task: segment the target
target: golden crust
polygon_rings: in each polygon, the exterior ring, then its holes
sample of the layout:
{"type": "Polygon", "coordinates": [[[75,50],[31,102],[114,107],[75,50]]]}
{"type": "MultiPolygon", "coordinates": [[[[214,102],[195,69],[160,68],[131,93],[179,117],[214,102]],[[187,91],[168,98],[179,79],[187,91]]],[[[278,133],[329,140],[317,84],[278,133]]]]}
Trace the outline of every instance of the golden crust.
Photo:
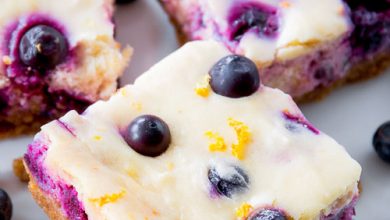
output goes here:
{"type": "Polygon", "coordinates": [[[12,127],[11,127],[8,129],[0,130],[0,139],[10,138],[13,137],[21,135],[35,134],[34,133],[38,132],[41,126],[49,121],[48,117],[47,119],[40,119],[30,123],[24,123],[19,121],[19,120],[14,123],[12,123],[12,127]]]}
{"type": "Polygon", "coordinates": [[[64,214],[62,210],[61,206],[57,200],[50,195],[44,192],[40,189],[32,175],[29,172],[28,168],[24,162],[24,166],[30,178],[29,177],[30,180],[28,186],[29,190],[31,193],[34,199],[37,203],[44,211],[47,214],[50,219],[55,220],[68,220],[68,219],[64,214]]]}
{"type": "Polygon", "coordinates": [[[29,182],[29,177],[28,173],[27,173],[23,163],[23,158],[21,157],[22,158],[18,158],[13,161],[13,171],[15,176],[18,177],[21,182],[29,182]]]}

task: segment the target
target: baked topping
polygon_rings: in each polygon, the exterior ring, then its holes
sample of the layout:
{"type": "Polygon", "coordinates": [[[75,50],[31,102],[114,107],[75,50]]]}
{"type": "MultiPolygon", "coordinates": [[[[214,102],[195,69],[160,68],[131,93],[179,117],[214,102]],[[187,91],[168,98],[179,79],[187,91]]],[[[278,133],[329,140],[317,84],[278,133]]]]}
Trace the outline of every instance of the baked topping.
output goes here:
{"type": "Polygon", "coordinates": [[[217,62],[212,68],[209,73],[211,78],[210,79],[210,84],[213,91],[218,94],[224,96],[232,98],[239,98],[249,96],[256,92],[260,85],[260,80],[259,73],[255,64],[250,60],[242,56],[236,55],[228,55],[217,62]]]}

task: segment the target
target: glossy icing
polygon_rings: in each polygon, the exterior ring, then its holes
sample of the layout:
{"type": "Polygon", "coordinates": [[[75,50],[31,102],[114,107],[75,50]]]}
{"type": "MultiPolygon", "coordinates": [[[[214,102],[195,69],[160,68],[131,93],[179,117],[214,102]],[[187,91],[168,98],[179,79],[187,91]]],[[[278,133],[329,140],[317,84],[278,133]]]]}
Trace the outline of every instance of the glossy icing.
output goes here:
{"type": "Polygon", "coordinates": [[[74,187],[89,219],[237,219],[238,209],[246,204],[255,208],[272,205],[283,210],[296,219],[317,219],[329,213],[336,199],[345,198],[336,211],[350,203],[357,193],[357,182],[360,177],[361,167],[348,154],[345,149],[328,136],[318,131],[308,123],[290,97],[278,90],[262,86],[257,93],[245,98],[235,99],[223,97],[212,92],[206,97],[198,95],[195,90],[198,83],[202,82],[210,69],[218,60],[229,54],[226,48],[216,42],[193,42],[186,45],[154,66],[131,85],[126,86],[118,91],[109,101],[100,101],[88,108],[84,114],[80,115],[73,111],[61,118],[42,127],[42,131],[36,138],[37,142],[42,137],[49,145],[42,165],[47,169],[53,178],[57,178],[74,187]],[[145,157],[132,150],[126,143],[121,135],[121,131],[136,117],[143,114],[153,114],[164,120],[169,126],[172,136],[172,143],[166,152],[157,158],[145,157]],[[247,190],[231,198],[213,195],[207,176],[208,169],[214,167],[224,176],[232,172],[229,163],[239,167],[249,176],[249,185],[247,190]],[[226,144],[226,150],[218,151],[209,151],[211,141],[205,133],[209,131],[218,133],[226,144]],[[232,153],[232,146],[240,142],[240,138],[246,139],[243,157],[237,158],[232,153]],[[247,132],[237,133],[236,126],[246,126],[247,132]]]}

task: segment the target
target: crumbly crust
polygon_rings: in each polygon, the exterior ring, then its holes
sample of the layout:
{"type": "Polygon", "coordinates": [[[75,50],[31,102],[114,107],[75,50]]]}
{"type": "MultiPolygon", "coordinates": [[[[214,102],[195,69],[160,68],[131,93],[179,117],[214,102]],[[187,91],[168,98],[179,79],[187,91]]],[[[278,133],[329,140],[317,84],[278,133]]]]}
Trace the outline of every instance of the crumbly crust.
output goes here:
{"type": "MultiPolygon", "coordinates": [[[[49,118],[44,118],[46,119],[40,119],[29,123],[25,123],[20,121],[16,121],[12,123],[14,127],[6,130],[0,130],[0,139],[4,139],[13,137],[25,134],[23,135],[33,134],[39,131],[39,128],[50,120],[49,118]]],[[[26,115],[31,117],[35,114],[23,114],[24,118],[26,115]]]]}
{"type": "Polygon", "coordinates": [[[28,167],[24,162],[24,166],[30,178],[29,177],[30,180],[28,186],[29,190],[31,193],[34,199],[38,204],[44,211],[47,214],[50,219],[55,220],[68,220],[61,208],[61,206],[59,202],[49,194],[46,193],[41,190],[37,184],[37,183],[33,177],[30,173],[28,169],[28,167]]]}
{"type": "Polygon", "coordinates": [[[27,173],[23,163],[23,158],[18,158],[13,161],[13,171],[16,177],[17,176],[21,182],[29,182],[29,178],[30,180],[28,173],[27,173]]]}
{"type": "MultiPolygon", "coordinates": [[[[325,87],[323,86],[318,87],[312,91],[303,95],[299,97],[294,97],[294,101],[300,104],[305,103],[313,102],[322,100],[334,90],[339,87],[346,84],[353,83],[369,79],[379,75],[384,72],[386,68],[390,67],[390,54],[384,52],[384,53],[376,55],[373,59],[361,62],[353,67],[349,71],[344,78],[341,79],[334,82],[330,85],[325,87]]],[[[175,28],[176,32],[177,39],[180,45],[184,45],[186,42],[190,41],[187,35],[183,31],[180,24],[174,16],[170,14],[165,6],[161,0],[158,0],[167,14],[169,19],[175,28]]]]}

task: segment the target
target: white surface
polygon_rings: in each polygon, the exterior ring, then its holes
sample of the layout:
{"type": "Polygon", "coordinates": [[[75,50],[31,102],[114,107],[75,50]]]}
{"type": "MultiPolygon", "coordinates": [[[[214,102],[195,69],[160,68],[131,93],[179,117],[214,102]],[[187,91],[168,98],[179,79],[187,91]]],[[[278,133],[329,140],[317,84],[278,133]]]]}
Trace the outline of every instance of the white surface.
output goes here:
{"type": "MultiPolygon", "coordinates": [[[[346,147],[352,156],[360,162],[363,167],[362,181],[363,185],[363,192],[357,207],[357,220],[390,220],[389,206],[390,202],[390,165],[384,163],[378,159],[371,145],[372,136],[376,128],[382,123],[390,119],[390,101],[388,97],[390,93],[390,70],[387,73],[375,79],[365,82],[347,86],[334,92],[324,101],[303,106],[304,112],[309,120],[320,129],[333,137],[346,147]]],[[[135,49],[135,56],[128,71],[121,83],[131,82],[137,74],[141,73],[157,61],[175,49],[177,45],[173,29],[154,0],[138,0],[136,3],[118,8],[117,13],[118,37],[120,41],[130,43],[135,49]]],[[[0,187],[6,189],[11,195],[14,205],[14,215],[13,220],[39,220],[48,219],[33,201],[24,184],[18,182],[12,173],[12,159],[21,156],[32,137],[23,137],[15,139],[0,141],[0,187]]]]}

